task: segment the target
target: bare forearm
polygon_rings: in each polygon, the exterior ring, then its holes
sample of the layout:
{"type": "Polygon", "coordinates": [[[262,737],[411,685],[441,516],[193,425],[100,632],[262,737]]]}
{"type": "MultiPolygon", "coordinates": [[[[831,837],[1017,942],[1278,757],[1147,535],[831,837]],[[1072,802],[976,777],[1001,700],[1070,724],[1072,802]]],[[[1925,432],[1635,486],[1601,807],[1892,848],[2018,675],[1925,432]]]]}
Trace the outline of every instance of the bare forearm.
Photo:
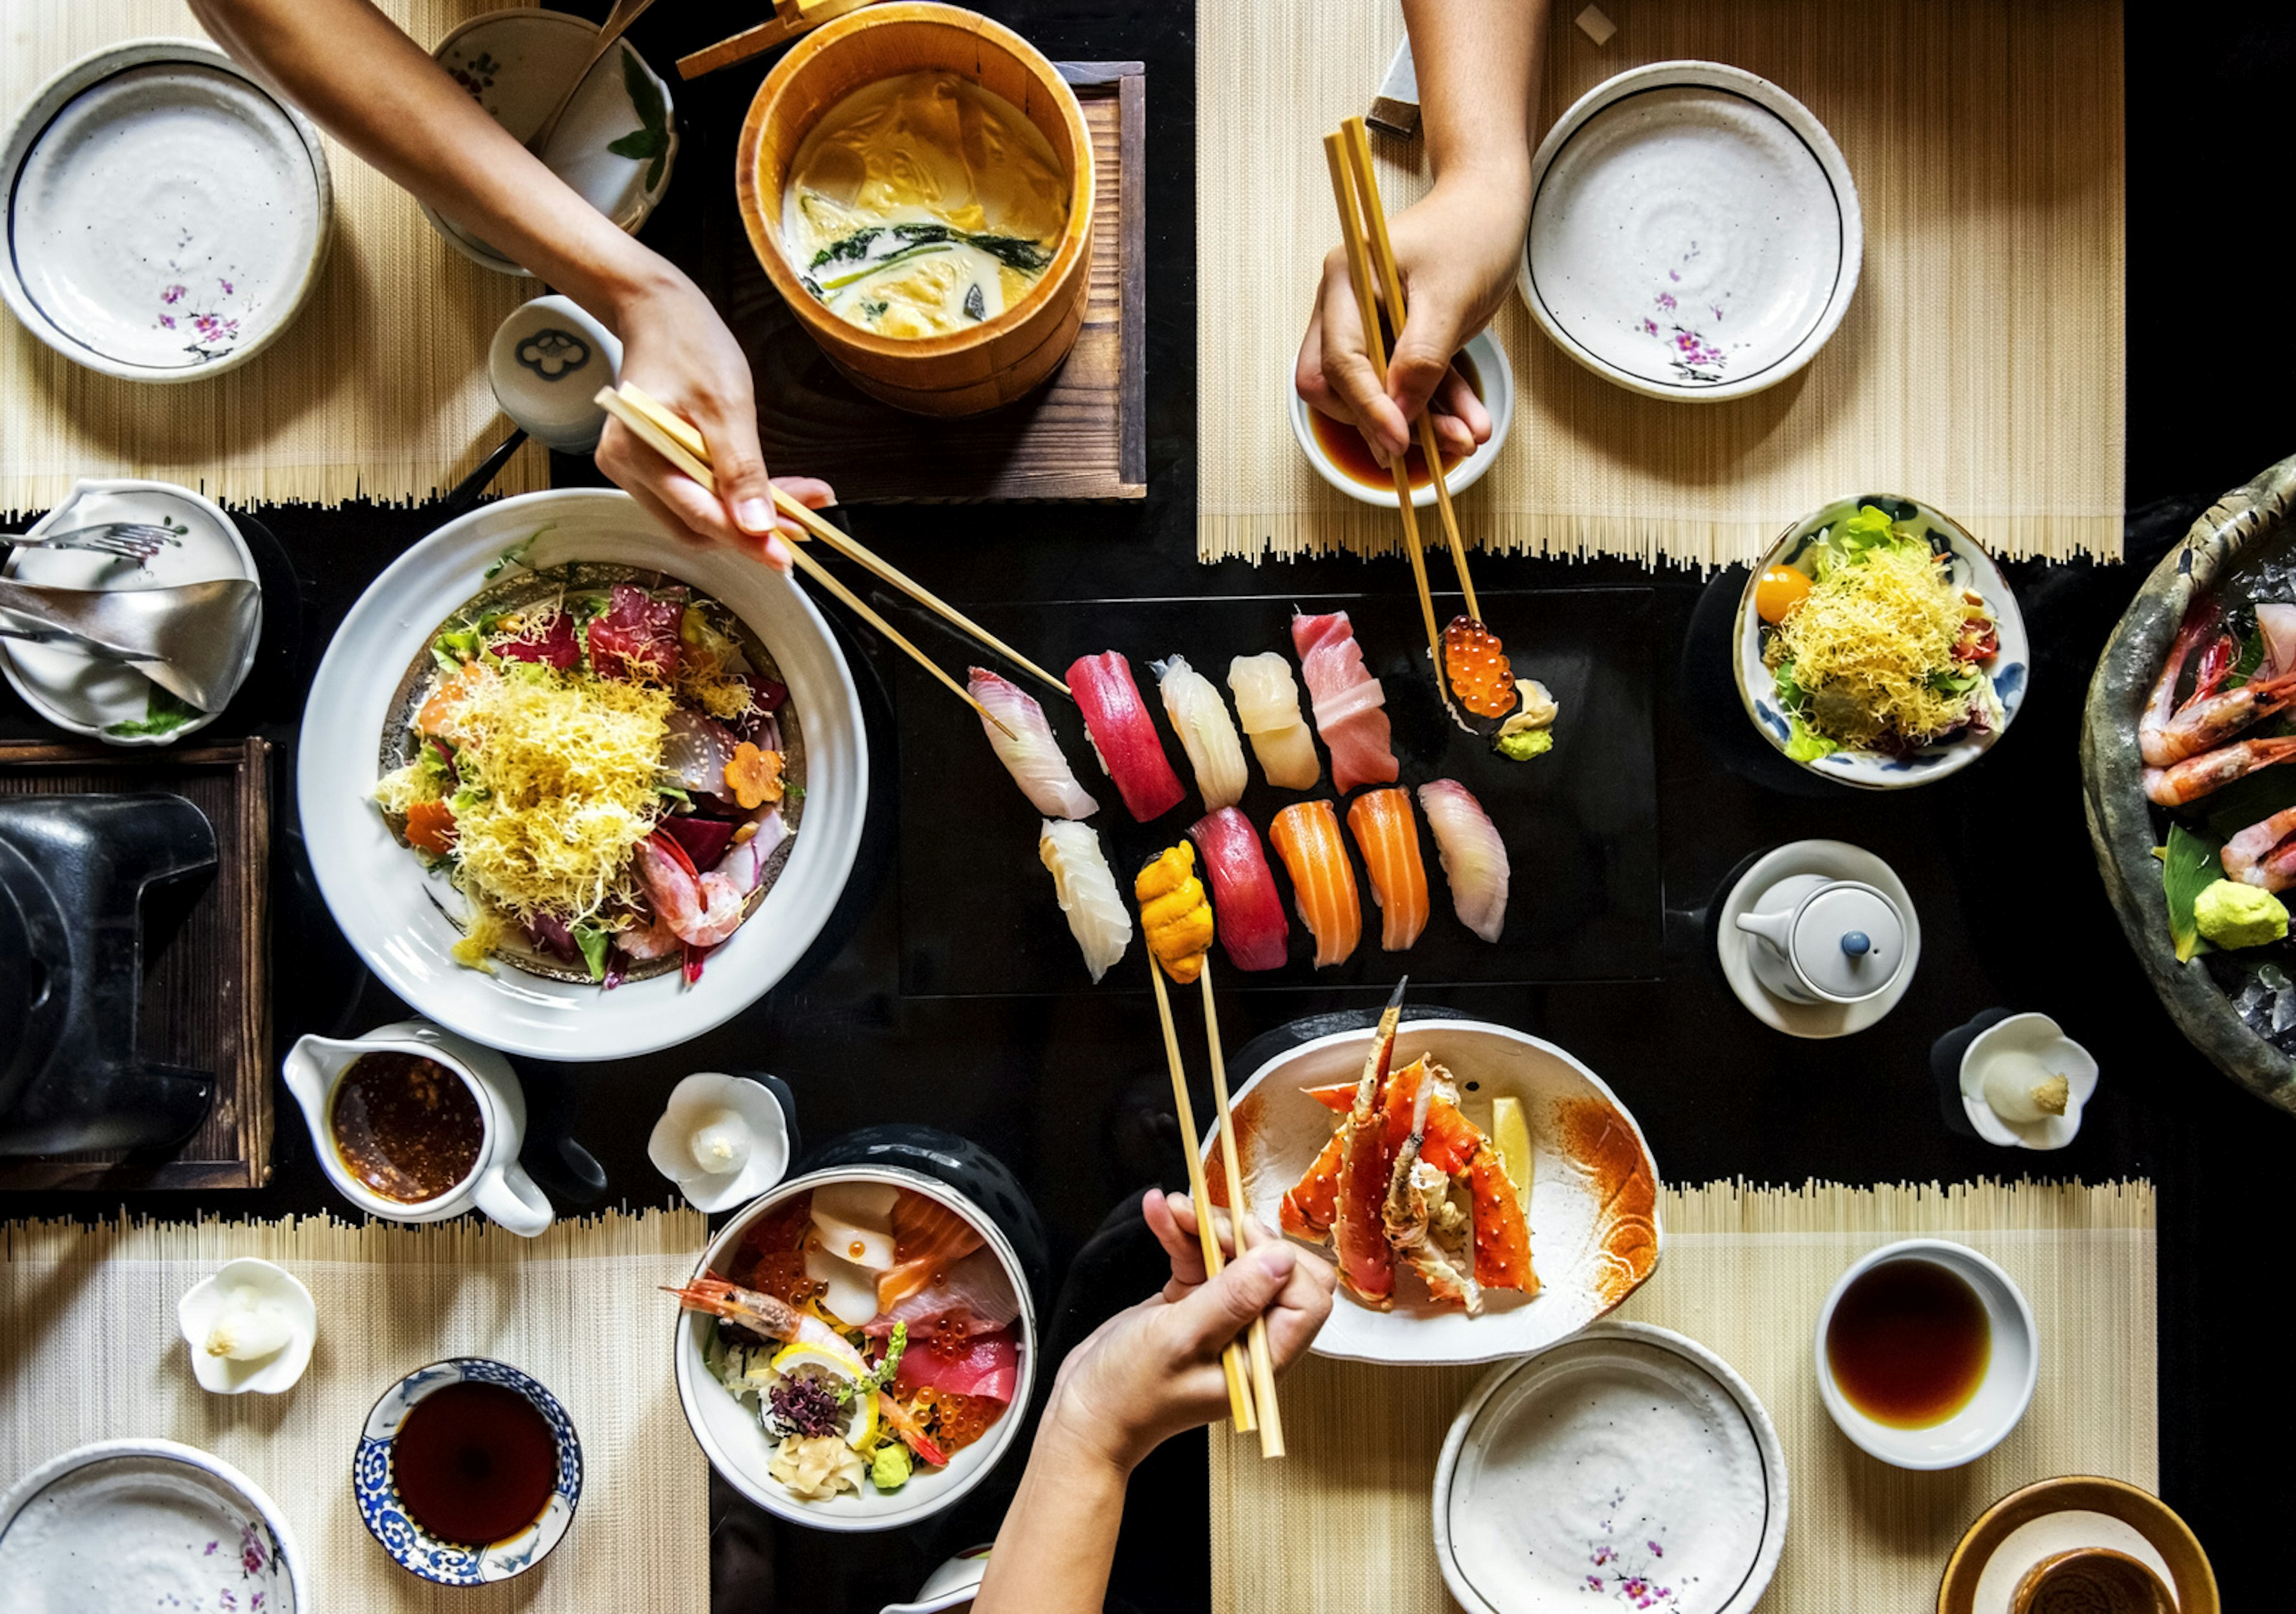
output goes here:
{"type": "Polygon", "coordinates": [[[1066,1434],[1055,1412],[1047,1410],[1024,1477],[1000,1529],[974,1609],[976,1614],[1102,1614],[1124,1503],[1128,1471],[1066,1434]]]}
{"type": "Polygon", "coordinates": [[[1439,183],[1469,177],[1527,193],[1531,132],[1536,113],[1540,53],[1549,12],[1548,0],[1403,0],[1420,87],[1422,127],[1434,176],[1439,183]]]}

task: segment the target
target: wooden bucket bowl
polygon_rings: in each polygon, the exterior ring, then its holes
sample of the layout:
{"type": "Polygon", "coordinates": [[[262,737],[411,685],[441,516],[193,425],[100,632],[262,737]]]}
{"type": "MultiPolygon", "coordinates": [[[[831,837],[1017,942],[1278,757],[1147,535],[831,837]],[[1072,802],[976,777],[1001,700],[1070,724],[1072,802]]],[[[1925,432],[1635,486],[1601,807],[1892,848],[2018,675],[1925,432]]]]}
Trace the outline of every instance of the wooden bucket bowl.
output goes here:
{"type": "Polygon", "coordinates": [[[927,0],[898,0],[854,12],[802,37],[766,78],[754,97],[739,137],[736,181],[740,209],[751,247],[774,285],[826,356],[863,391],[904,410],[939,417],[975,414],[1016,400],[1046,381],[1069,355],[1081,325],[1089,283],[1095,177],[1091,140],[1078,100],[1050,62],[1016,33],[978,13],[927,0]],[[911,340],[882,336],[838,319],[807,291],[782,245],[782,203],[790,168],[801,142],[822,114],[865,85],[920,70],[950,71],[1005,99],[1041,131],[1071,181],[1068,225],[1045,274],[1020,302],[965,332],[911,340]]]}

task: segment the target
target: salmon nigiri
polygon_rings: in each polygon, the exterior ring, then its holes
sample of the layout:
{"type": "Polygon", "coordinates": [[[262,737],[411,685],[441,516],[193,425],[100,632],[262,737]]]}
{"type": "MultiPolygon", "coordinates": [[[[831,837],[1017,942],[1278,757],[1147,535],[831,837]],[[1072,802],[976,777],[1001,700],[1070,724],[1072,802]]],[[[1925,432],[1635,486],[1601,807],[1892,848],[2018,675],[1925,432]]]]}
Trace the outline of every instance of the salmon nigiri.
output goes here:
{"type": "Polygon", "coordinates": [[[911,1296],[922,1291],[952,1266],[982,1246],[983,1237],[957,1212],[924,1195],[903,1189],[893,1207],[890,1219],[895,1245],[895,1262],[877,1275],[877,1296],[880,1313],[889,1311],[911,1296]]]}
{"type": "Polygon", "coordinates": [[[1268,835],[1291,879],[1299,914],[1317,944],[1314,967],[1321,968],[1343,963],[1353,953],[1361,937],[1360,894],[1332,802],[1322,799],[1292,804],[1275,814],[1268,835]]]}
{"type": "Polygon", "coordinates": [[[1428,881],[1420,848],[1416,818],[1408,791],[1398,786],[1366,792],[1351,803],[1346,817],[1367,870],[1374,899],[1382,912],[1382,950],[1394,952],[1409,949],[1424,929],[1431,914],[1428,881]]]}

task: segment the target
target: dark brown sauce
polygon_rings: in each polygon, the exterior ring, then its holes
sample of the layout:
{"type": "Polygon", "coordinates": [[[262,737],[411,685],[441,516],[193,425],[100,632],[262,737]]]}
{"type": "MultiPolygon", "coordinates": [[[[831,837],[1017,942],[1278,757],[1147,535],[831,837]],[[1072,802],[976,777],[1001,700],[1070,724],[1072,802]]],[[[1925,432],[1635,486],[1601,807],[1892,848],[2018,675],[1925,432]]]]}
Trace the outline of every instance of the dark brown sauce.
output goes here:
{"type": "Polygon", "coordinates": [[[461,1183],[477,1165],[485,1127],[475,1096],[461,1076],[435,1061],[399,1052],[376,1052],[361,1055],[344,1071],[331,1108],[331,1130],[339,1156],[354,1176],[376,1195],[412,1205],[436,1199],[461,1183]]]}
{"type": "Polygon", "coordinates": [[[1860,1274],[1844,1291],[1827,1326],[1826,1356],[1835,1383],[1851,1405],[1873,1421],[1895,1428],[1923,1429],[1945,1421],[1968,1404],[1985,1378],[1990,1358],[1990,1327],[1983,1301],[1967,1281],[1938,1262],[1910,1257],[1884,1262],[1860,1274]]]}
{"type": "Polygon", "coordinates": [[[394,1481],[408,1516],[433,1536],[463,1544],[482,1545],[516,1536],[541,1516],[554,1488],[558,1458],[556,1440],[547,1421],[526,1397],[503,1386],[467,1381],[444,1386],[414,1405],[391,1446],[394,1481]]]}
{"type": "MultiPolygon", "coordinates": [[[[1350,479],[1375,488],[1393,489],[1392,472],[1380,465],[1359,431],[1310,407],[1308,414],[1315,440],[1335,466],[1350,479]]],[[[1429,487],[1431,479],[1423,449],[1414,441],[1405,461],[1411,487],[1429,487]]],[[[1483,383],[1472,361],[1463,352],[1454,361],[1478,398],[1485,397],[1483,383]]],[[[1442,459],[1447,474],[1464,456],[1446,455],[1442,459]]]]}

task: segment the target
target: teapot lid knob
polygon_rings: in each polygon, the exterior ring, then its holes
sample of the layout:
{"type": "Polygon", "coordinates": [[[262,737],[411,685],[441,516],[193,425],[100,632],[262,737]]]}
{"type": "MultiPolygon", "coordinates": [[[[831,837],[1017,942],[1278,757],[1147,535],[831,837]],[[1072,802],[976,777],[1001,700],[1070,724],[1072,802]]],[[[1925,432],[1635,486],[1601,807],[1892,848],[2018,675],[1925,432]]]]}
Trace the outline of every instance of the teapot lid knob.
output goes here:
{"type": "Polygon", "coordinates": [[[1851,930],[1842,935],[1840,945],[1843,953],[1854,957],[1865,954],[1871,950],[1872,945],[1870,938],[1864,931],[1851,930]]]}

